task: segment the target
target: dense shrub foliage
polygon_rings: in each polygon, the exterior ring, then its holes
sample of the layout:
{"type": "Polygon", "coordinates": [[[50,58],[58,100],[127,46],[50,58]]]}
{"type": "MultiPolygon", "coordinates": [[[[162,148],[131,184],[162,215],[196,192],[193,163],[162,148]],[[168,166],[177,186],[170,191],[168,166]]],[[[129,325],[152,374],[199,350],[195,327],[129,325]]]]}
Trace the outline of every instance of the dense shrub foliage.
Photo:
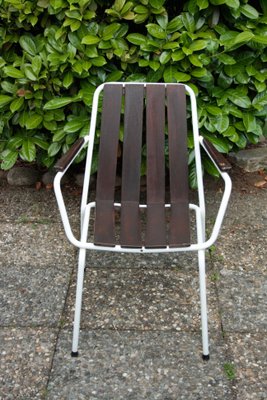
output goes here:
{"type": "MultiPolygon", "coordinates": [[[[267,106],[266,80],[267,76],[267,5],[265,0],[252,1],[244,0],[191,0],[187,1],[155,0],[117,0],[113,1],[95,0],[0,0],[0,45],[1,51],[0,68],[0,149],[3,169],[9,169],[16,161],[18,157],[29,162],[36,160],[43,165],[51,166],[62,152],[66,151],[77,138],[87,133],[93,92],[96,86],[105,81],[145,81],[186,82],[194,89],[198,96],[200,126],[202,134],[215,144],[219,151],[227,153],[232,149],[244,148],[248,142],[255,143],[263,133],[267,106]]],[[[206,169],[213,173],[210,163],[206,162],[206,169]]],[[[189,134],[188,147],[192,149],[192,141],[189,134]]],[[[189,159],[193,161],[193,150],[189,159]]]]}

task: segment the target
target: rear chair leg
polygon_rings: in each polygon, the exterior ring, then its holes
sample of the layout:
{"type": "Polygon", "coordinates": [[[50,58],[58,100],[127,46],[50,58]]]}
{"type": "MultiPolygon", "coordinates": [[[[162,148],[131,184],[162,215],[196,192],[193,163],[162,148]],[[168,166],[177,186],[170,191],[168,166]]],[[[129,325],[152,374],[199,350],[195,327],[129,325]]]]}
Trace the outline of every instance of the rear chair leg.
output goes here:
{"type": "Polygon", "coordinates": [[[208,327],[207,309],[206,290],[206,285],[205,262],[205,250],[198,251],[199,274],[200,295],[201,311],[201,316],[202,338],[202,343],[203,353],[202,357],[204,361],[209,359],[209,350],[208,327]]]}
{"type": "Polygon", "coordinates": [[[72,349],[71,356],[73,357],[77,357],[78,355],[78,343],[79,339],[80,321],[81,314],[82,298],[83,286],[84,274],[86,255],[86,250],[84,249],[80,249],[79,251],[78,270],[77,278],[76,295],[75,310],[73,330],[73,334],[72,349]]]}

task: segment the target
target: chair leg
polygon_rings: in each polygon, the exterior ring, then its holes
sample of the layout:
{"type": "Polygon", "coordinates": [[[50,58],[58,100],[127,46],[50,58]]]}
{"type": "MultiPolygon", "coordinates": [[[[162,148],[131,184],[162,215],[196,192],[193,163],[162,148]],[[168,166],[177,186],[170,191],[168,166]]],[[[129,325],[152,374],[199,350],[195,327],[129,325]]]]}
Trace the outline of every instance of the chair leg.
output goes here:
{"type": "Polygon", "coordinates": [[[202,334],[203,360],[208,360],[209,358],[209,350],[208,327],[207,309],[206,290],[206,284],[205,261],[205,250],[198,251],[199,274],[200,295],[201,311],[201,320],[202,334]]]}
{"type": "Polygon", "coordinates": [[[83,287],[84,275],[86,255],[86,250],[84,249],[80,249],[79,252],[78,271],[77,278],[76,295],[75,310],[73,330],[73,334],[72,349],[71,356],[73,357],[77,357],[78,355],[78,346],[80,326],[81,309],[82,303],[82,297],[83,287]]]}

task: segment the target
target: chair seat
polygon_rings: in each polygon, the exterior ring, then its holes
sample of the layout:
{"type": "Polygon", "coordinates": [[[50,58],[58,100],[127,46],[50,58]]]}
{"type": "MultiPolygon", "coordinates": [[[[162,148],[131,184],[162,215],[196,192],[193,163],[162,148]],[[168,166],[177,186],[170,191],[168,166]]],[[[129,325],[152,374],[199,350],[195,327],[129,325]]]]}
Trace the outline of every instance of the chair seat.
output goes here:
{"type": "Polygon", "coordinates": [[[122,85],[106,84],[104,88],[97,181],[96,194],[96,211],[94,233],[94,244],[104,246],[114,246],[118,244],[124,247],[131,247],[138,248],[144,246],[148,248],[182,247],[190,245],[188,185],[187,142],[186,109],[186,97],[184,85],[171,85],[149,84],[145,85],[135,84],[127,85],[124,89],[122,85]],[[120,127],[121,123],[123,127],[121,205],[120,216],[120,227],[119,244],[115,238],[115,212],[114,203],[116,175],[118,170],[118,148],[120,127]],[[146,165],[146,211],[141,224],[140,203],[140,176],[142,163],[146,165]],[[170,212],[166,216],[165,200],[167,196],[166,189],[166,181],[169,182],[170,212]],[[168,154],[168,166],[165,162],[165,154],[168,154]]]}

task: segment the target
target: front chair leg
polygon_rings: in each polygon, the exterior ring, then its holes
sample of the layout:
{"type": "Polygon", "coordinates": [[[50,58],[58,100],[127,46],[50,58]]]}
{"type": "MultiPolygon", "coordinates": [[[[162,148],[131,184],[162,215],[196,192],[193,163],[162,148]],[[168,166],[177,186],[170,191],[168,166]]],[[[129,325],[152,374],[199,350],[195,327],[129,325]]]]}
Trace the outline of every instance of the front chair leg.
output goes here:
{"type": "Polygon", "coordinates": [[[205,250],[198,251],[199,274],[200,295],[201,311],[201,320],[202,334],[203,360],[208,360],[209,358],[209,350],[208,327],[207,309],[206,290],[206,284],[205,261],[205,250]]]}
{"type": "Polygon", "coordinates": [[[83,287],[84,275],[86,255],[86,250],[84,249],[80,249],[79,252],[78,271],[77,278],[76,295],[75,310],[73,330],[73,336],[72,349],[71,356],[73,357],[77,357],[78,355],[78,346],[80,326],[81,309],[82,303],[82,297],[83,287]]]}

